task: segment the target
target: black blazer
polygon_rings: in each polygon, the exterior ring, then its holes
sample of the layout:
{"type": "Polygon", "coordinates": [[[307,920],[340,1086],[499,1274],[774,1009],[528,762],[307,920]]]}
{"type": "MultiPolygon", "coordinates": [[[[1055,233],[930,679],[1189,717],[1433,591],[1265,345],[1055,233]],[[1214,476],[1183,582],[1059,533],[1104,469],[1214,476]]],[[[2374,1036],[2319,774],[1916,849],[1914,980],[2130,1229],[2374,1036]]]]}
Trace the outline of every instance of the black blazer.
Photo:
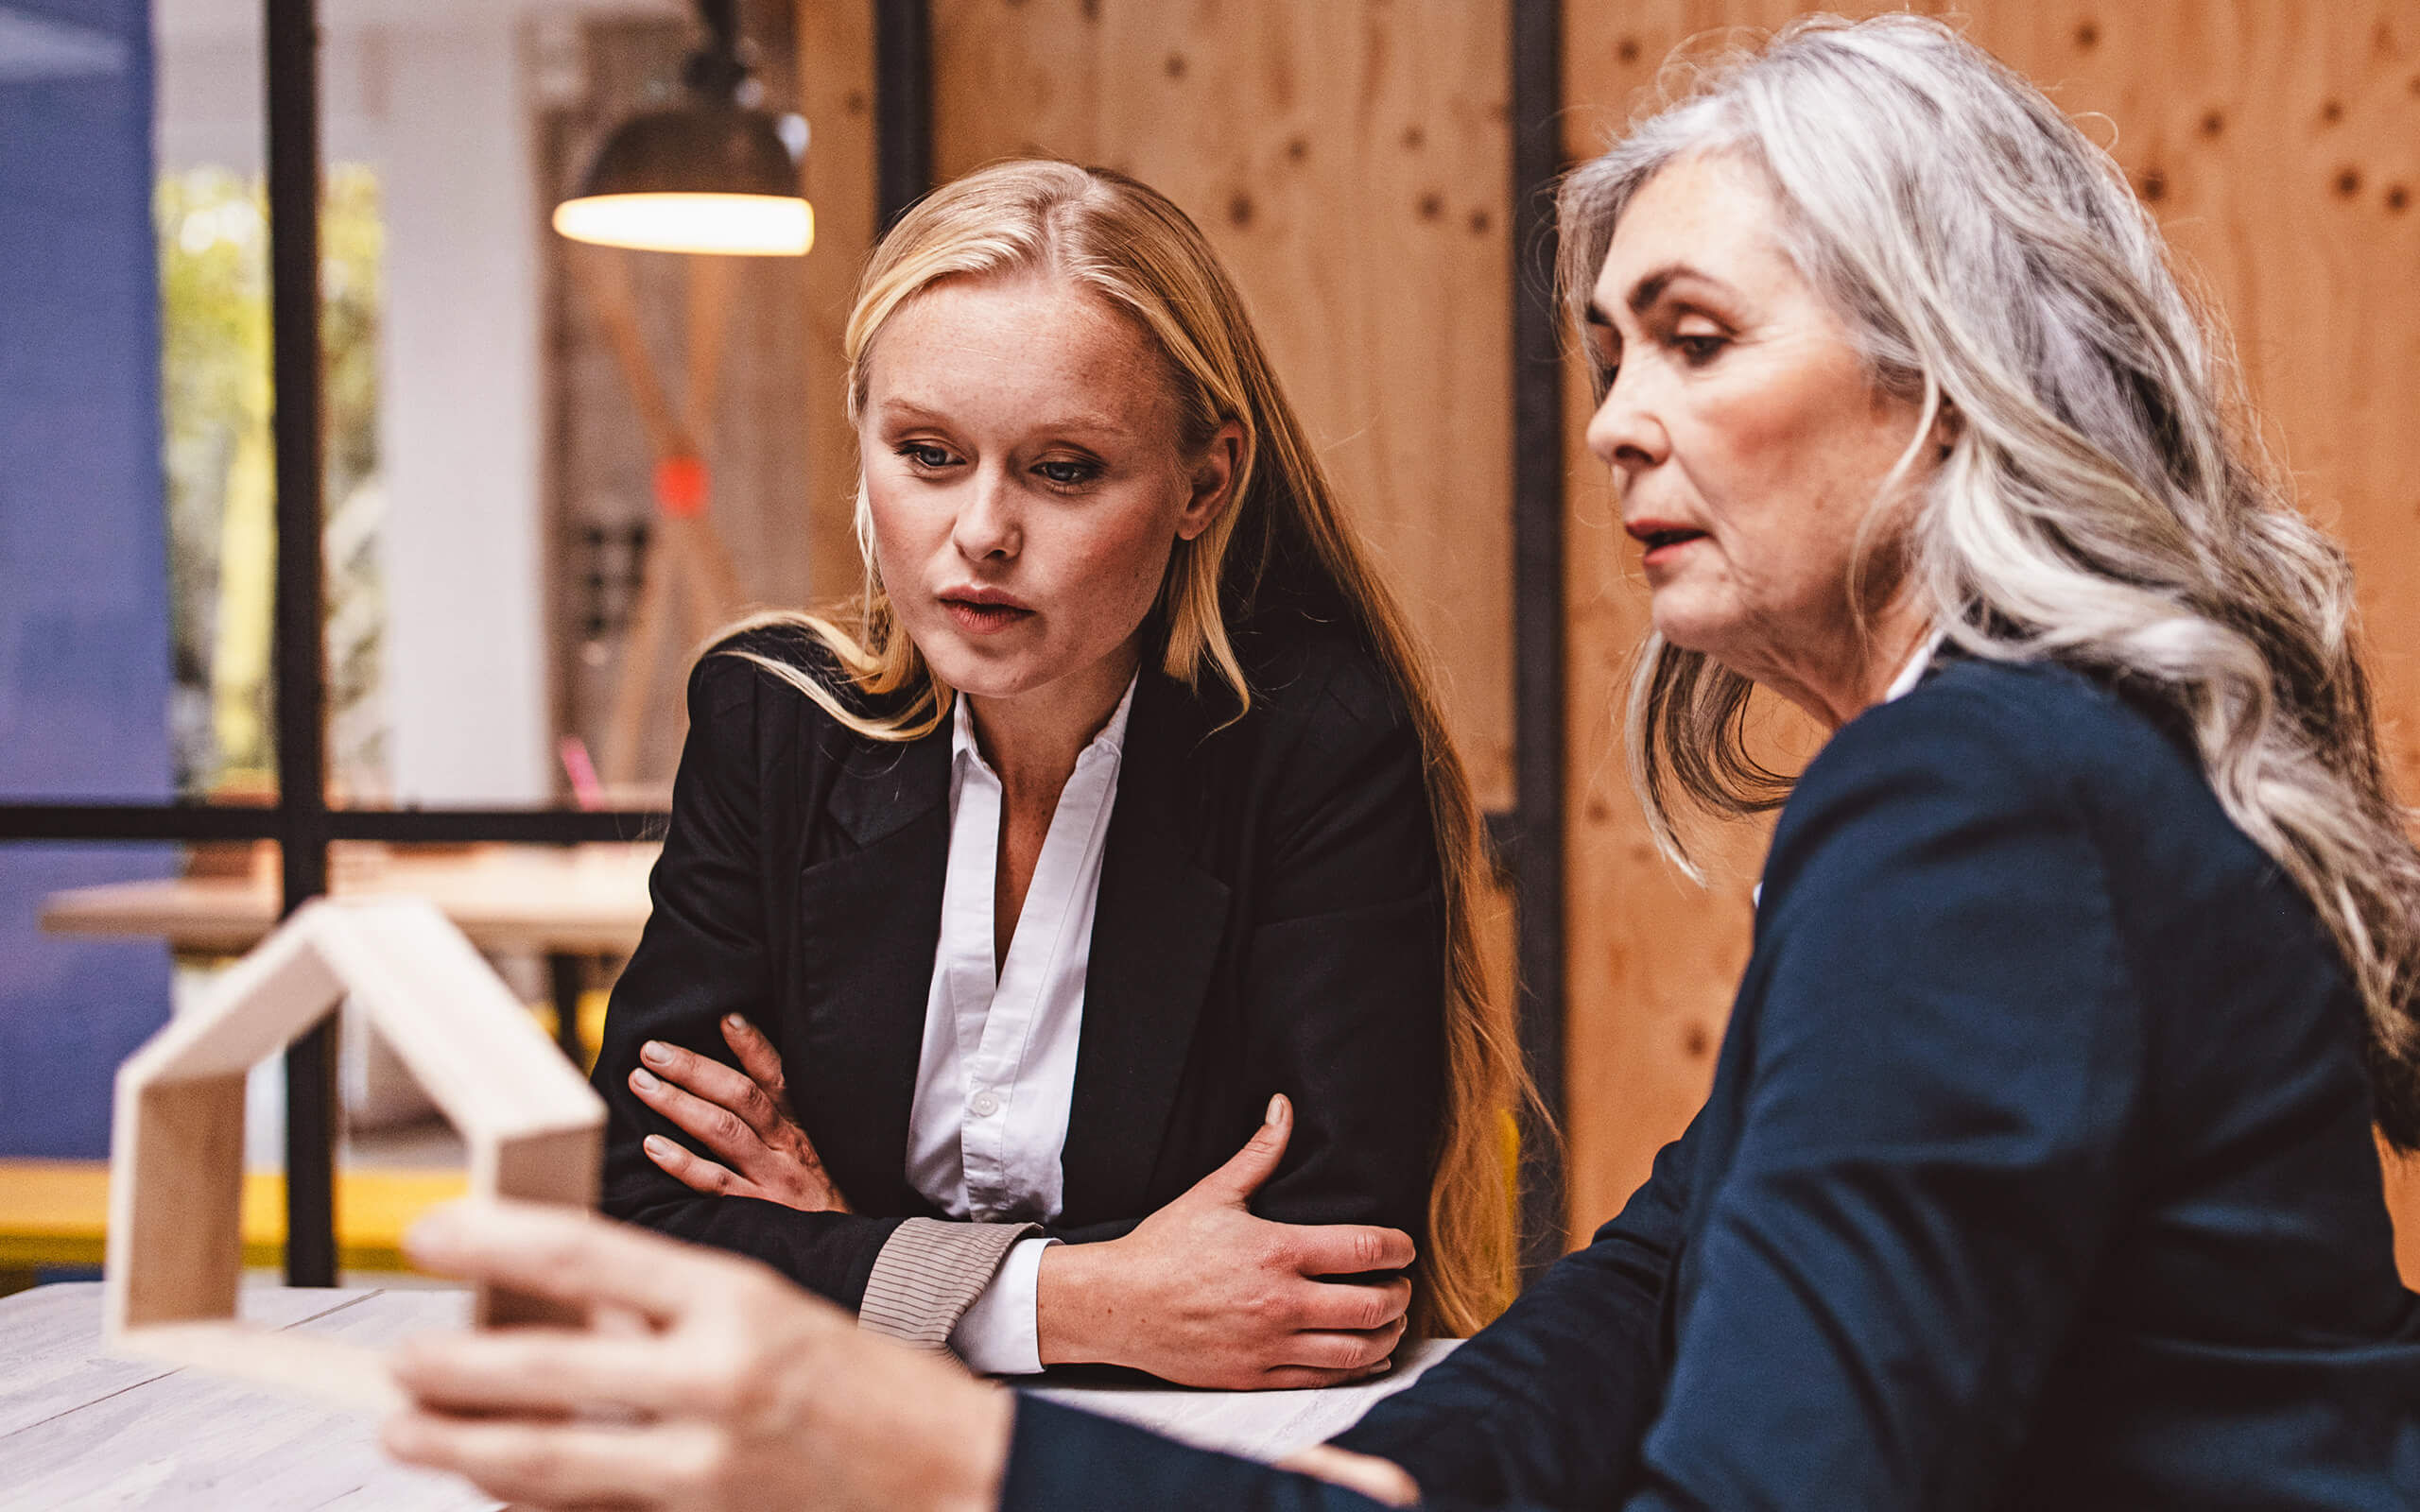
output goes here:
{"type": "MultiPolygon", "coordinates": [[[[2188,747],[2127,700],[2074,672],[1953,661],[1908,696],[1856,719],[1811,764],[1775,831],[1749,963],[1706,1105],[1621,1213],[1480,1335],[1337,1441],[1402,1463],[1435,1505],[1943,1509],[2405,1509],[2420,1506],[2420,1301],[2397,1280],[2361,1062],[2361,1008],[2337,954],[2302,897],[2222,814],[2188,747]]],[[[1367,1506],[1357,1499],[1023,1401],[1006,1506],[1367,1506]]]]}
{"type": "MultiPolygon", "coordinates": [[[[1444,943],[1438,867],[1419,740],[1398,696],[1357,643],[1333,628],[1297,618],[1237,639],[1255,696],[1241,720],[1219,695],[1195,696],[1147,664],[1132,706],[1100,882],[1063,1170],[1063,1215],[1050,1231],[1074,1242],[1117,1237],[1231,1157],[1257,1127],[1271,1093],[1288,1093],[1298,1118],[1284,1162],[1253,1207],[1278,1221],[1375,1223],[1421,1233],[1441,1127],[1444,943]]],[[[608,1214],[760,1258],[809,1288],[854,1308],[880,1246],[905,1216],[942,1216],[906,1180],[906,1145],[942,899],[948,831],[949,728],[903,746],[856,736],[769,673],[738,659],[709,653],[689,680],[689,723],[648,926],[613,994],[594,1082],[610,1106],[602,1204],[608,1214]],[[626,1084],[643,1040],[659,1038],[730,1061],[717,1020],[735,1010],[756,1022],[782,1054],[796,1112],[855,1212],[808,1214],[757,1199],[700,1196],[660,1171],[641,1151],[646,1134],[687,1139],[637,1100],[626,1084]]],[[[748,648],[837,676],[802,632],[760,629],[743,637],[748,648]]]]}

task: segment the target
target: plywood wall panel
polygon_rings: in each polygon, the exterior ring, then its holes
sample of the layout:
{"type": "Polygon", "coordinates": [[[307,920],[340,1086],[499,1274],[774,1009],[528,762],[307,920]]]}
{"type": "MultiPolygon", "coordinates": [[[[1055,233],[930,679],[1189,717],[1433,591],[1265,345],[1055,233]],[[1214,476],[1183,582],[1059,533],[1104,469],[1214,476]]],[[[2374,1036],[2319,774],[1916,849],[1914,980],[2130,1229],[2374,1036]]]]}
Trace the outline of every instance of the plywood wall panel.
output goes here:
{"type": "Polygon", "coordinates": [[[946,179],[1003,157],[1046,153],[1127,170],[1168,194],[1202,226],[1241,284],[1278,371],[1349,503],[1443,662],[1448,713],[1486,804],[1511,803],[1510,392],[1506,11],[1502,3],[1294,4],[1272,0],[1155,4],[1138,0],[939,0],[934,9],[936,164],[946,179]]]}
{"type": "Polygon", "coordinates": [[[870,4],[800,0],[798,11],[799,104],[812,132],[803,177],[817,218],[816,243],[804,262],[804,432],[805,558],[814,600],[832,600],[856,592],[862,578],[852,517],[858,468],[855,432],[846,420],[842,339],[856,284],[875,236],[876,150],[873,112],[873,10],[870,4]]]}
{"type": "MultiPolygon", "coordinates": [[[[2293,471],[2303,506],[2352,551],[2395,769],[2407,799],[2420,796],[2420,452],[2410,400],[2420,381],[2420,19],[2408,5],[2179,0],[1977,0],[1960,7],[1976,39],[2049,91],[2113,150],[2232,325],[2269,436],[2293,471]]],[[[1634,557],[1616,530],[1602,471],[1583,455],[1577,422],[1571,434],[1571,942],[1569,988],[1573,1225],[1580,1232],[1616,1210],[1661,1142],[1678,1132],[1711,1074],[1704,1036],[1719,1032],[1749,929],[1744,875],[1703,894],[1679,889],[1646,844],[1644,824],[1623,783],[1605,696],[1645,624],[1634,557]]],[[[1677,42],[1727,26],[1772,26],[1799,8],[1745,0],[1665,0],[1566,8],[1566,148],[1575,159],[1598,150],[1677,42]]],[[[2406,1271],[2420,1277],[2420,1176],[2403,1169],[2392,1183],[2404,1210],[2406,1271]]]]}

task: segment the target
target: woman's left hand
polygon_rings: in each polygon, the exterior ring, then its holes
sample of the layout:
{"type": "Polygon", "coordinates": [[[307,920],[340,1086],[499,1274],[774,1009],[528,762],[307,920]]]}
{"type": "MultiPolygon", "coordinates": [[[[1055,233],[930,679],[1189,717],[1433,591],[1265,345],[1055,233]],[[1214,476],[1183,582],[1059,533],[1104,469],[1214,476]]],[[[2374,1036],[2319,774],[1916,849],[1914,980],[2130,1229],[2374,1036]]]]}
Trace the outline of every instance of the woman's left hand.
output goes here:
{"type": "Polygon", "coordinates": [[[850,1211],[850,1208],[791,1109],[781,1056],[758,1030],[735,1013],[721,1021],[722,1034],[740,1064],[740,1071],[666,1041],[649,1040],[641,1048],[642,1066],[631,1071],[628,1085],[644,1103],[704,1143],[720,1161],[696,1155],[674,1141],[652,1135],[644,1142],[645,1153],[662,1169],[694,1190],[710,1194],[756,1197],[805,1211],[850,1211]]]}
{"type": "Polygon", "coordinates": [[[590,1329],[527,1328],[416,1339],[396,1351],[389,1368],[410,1401],[382,1431],[386,1449],[404,1461],[460,1474],[504,1501],[538,1507],[612,1506],[707,1512],[836,1508],[971,1509],[995,1506],[1015,1410],[1007,1392],[976,1381],[955,1366],[860,1330],[847,1314],[801,1292],[757,1263],[678,1243],[566,1209],[509,1203],[461,1204],[432,1213],[406,1241],[414,1263],[430,1271],[546,1296],[589,1312],[590,1329]]]}

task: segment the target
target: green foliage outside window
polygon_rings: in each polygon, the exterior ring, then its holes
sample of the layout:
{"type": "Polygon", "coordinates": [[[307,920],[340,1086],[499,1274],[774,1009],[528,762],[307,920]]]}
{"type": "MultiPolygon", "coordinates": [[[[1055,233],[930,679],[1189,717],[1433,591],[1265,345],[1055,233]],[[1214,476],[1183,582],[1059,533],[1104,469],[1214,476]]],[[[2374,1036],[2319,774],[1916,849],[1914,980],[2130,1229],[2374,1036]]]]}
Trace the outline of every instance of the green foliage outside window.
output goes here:
{"type": "MultiPolygon", "coordinates": [[[[154,193],[163,327],[163,391],[174,684],[171,713],[180,790],[190,795],[266,795],[274,789],[275,761],[270,644],[275,546],[266,200],[260,177],[205,165],[162,174],[154,193]]],[[[337,165],[326,174],[320,225],[330,762],[337,787],[358,798],[385,787],[387,729],[381,701],[380,645],[385,609],[376,551],[384,501],[378,479],[377,378],[383,232],[376,178],[365,165],[337,165]]]]}

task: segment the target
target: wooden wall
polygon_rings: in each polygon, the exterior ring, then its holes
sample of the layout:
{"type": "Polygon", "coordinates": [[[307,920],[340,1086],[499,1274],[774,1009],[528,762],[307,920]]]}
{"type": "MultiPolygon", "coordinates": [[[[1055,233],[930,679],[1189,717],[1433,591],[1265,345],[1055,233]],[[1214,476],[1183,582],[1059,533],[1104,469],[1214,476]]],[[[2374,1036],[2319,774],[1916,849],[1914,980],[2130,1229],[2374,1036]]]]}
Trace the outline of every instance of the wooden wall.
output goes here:
{"type": "Polygon", "coordinates": [[[799,109],[810,122],[811,139],[804,177],[817,220],[816,242],[805,261],[804,497],[807,501],[806,558],[814,599],[835,599],[856,591],[861,580],[860,557],[854,539],[853,515],[857,471],[855,434],[844,417],[842,340],[857,278],[875,238],[875,148],[873,17],[871,6],[800,0],[797,29],[800,68],[799,109]]]}
{"type": "MultiPolygon", "coordinates": [[[[943,180],[1006,156],[1045,152],[1127,169],[1166,190],[1199,219],[1242,283],[1283,378],[1444,663],[1453,716],[1487,803],[1508,805],[1511,786],[1506,0],[933,0],[935,168],[943,180]]],[[[2419,798],[2420,450],[2400,442],[2406,396],[2420,386],[2420,16],[2391,3],[1964,0],[1973,36],[2096,123],[2233,322],[2254,389],[2312,510],[2353,548],[2403,790],[2419,798]]],[[[1603,475],[1579,445],[1586,398],[1576,369],[1569,395],[1570,1206],[1575,1236],[1612,1213],[1703,1095],[1746,946],[1763,829],[1746,825],[1718,842],[1716,885],[1700,892],[1655,856],[1623,779],[1613,718],[1646,601],[1603,475]]],[[[810,267],[806,467],[817,593],[855,582],[844,525],[856,456],[839,411],[837,337],[871,225],[872,79],[869,9],[802,0],[800,98],[817,131],[808,171],[821,228],[810,267]]],[[[1731,27],[1770,28],[1801,8],[1770,0],[1567,0],[1564,145],[1575,161],[1601,147],[1677,43],[1731,27]]],[[[2400,1179],[2408,1271],[2420,1278],[2420,1178],[2400,1179]]],[[[1776,737],[1805,746],[1808,732],[1781,718],[1776,737]]]]}
{"type": "Polygon", "coordinates": [[[1507,64],[1504,0],[1336,0],[1309,6],[1285,0],[934,0],[935,171],[943,180],[1004,157],[1046,154],[1125,169],[1170,195],[1204,228],[1245,291],[1275,365],[1350,504],[1443,661],[1449,712],[1485,804],[1511,801],[1511,627],[1507,64]]]}
{"type": "MultiPolygon", "coordinates": [[[[2405,4],[2246,0],[2221,7],[2196,0],[1962,0],[1974,38],[2049,90],[2069,112],[2105,114],[2090,128],[2115,153],[2231,319],[2252,387],[2311,511],[2351,548],[2403,794],[2420,799],[2420,446],[2414,446],[2411,402],[2420,381],[2420,14],[2405,4]]],[[[1570,455],[1571,732],[1571,1221],[1577,1234],[1611,1214],[1703,1095],[1750,924],[1747,892],[1762,837],[1736,837],[1735,874],[1705,894],[1678,884],[1652,852],[1621,775],[1608,697],[1644,625],[1645,596],[1599,467],[1579,445],[1582,392],[1574,381],[1570,455]]],[[[1576,160],[1599,150],[1676,43],[1720,27],[1776,26],[1801,8],[1754,0],[1583,1],[1566,6],[1566,149],[1576,160]]],[[[2420,1280],[2420,1175],[2399,1174],[2406,1273],[2420,1280]]]]}

